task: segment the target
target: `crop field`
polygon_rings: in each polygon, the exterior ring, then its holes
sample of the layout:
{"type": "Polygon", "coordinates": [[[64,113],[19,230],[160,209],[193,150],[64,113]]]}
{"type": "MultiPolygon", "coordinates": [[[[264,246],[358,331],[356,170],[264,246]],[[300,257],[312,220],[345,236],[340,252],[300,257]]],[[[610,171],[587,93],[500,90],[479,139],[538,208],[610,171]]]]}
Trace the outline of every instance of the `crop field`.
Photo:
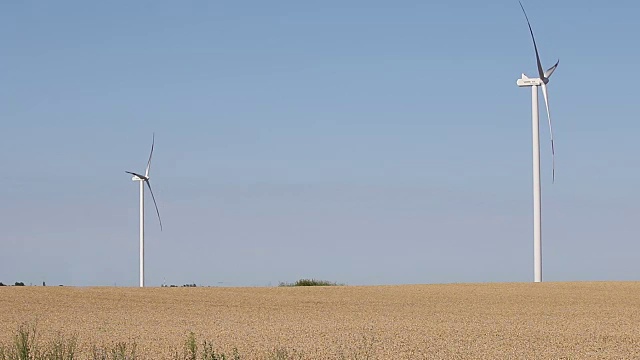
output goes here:
{"type": "Polygon", "coordinates": [[[78,351],[86,352],[94,345],[106,345],[118,342],[136,343],[140,358],[153,359],[171,358],[172,353],[183,347],[189,333],[193,332],[200,345],[203,340],[211,341],[216,349],[230,353],[235,346],[242,359],[294,358],[316,359],[640,359],[640,282],[579,282],[575,283],[530,283],[363,286],[231,288],[139,288],[0,287],[0,344],[10,345],[19,325],[24,323],[37,324],[40,342],[45,343],[55,336],[77,336],[78,351]]]}

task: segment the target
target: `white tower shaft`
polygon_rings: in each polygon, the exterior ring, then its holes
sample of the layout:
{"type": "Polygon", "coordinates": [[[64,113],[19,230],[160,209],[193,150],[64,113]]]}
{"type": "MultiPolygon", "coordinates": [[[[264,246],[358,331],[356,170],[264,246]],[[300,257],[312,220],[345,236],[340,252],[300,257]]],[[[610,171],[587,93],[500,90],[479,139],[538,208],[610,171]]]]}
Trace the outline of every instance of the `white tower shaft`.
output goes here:
{"type": "Polygon", "coordinates": [[[144,180],[139,180],[140,186],[140,283],[139,287],[144,287],[144,180]]]}
{"type": "Polygon", "coordinates": [[[532,105],[532,147],[533,167],[532,171],[533,179],[533,216],[534,220],[533,224],[534,228],[534,282],[542,282],[542,250],[541,227],[541,188],[540,165],[540,151],[539,128],[539,112],[538,89],[544,82],[538,78],[528,78],[523,73],[521,78],[517,80],[518,87],[531,87],[532,105]]]}
{"type": "Polygon", "coordinates": [[[539,125],[539,117],[538,86],[531,86],[532,92],[532,145],[533,167],[533,192],[534,246],[534,282],[542,282],[542,267],[541,234],[541,199],[540,154],[539,125]]]}

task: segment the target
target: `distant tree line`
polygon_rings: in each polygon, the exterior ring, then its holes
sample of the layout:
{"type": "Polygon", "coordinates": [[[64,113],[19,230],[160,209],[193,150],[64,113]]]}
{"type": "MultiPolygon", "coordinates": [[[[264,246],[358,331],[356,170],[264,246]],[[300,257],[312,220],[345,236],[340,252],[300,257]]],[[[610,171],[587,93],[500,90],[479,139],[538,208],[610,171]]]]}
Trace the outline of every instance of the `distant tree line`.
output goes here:
{"type": "MultiPolygon", "coordinates": [[[[185,284],[180,287],[196,287],[198,286],[194,283],[192,284],[185,284]]],[[[16,283],[12,286],[26,286],[24,282],[14,282],[16,283]]],[[[161,285],[161,287],[177,287],[179,286],[175,285],[171,284],[173,285],[161,285]]],[[[0,282],[0,286],[10,286],[12,285],[7,285],[2,282],[0,282]]],[[[42,286],[46,286],[46,283],[44,282],[43,281],[42,286]]],[[[60,285],[58,286],[62,286],[64,285],[60,285]]]]}
{"type": "Polygon", "coordinates": [[[324,280],[310,279],[302,279],[298,280],[294,283],[280,282],[278,286],[281,287],[287,287],[308,286],[343,286],[346,284],[337,284],[339,283],[324,280]]]}

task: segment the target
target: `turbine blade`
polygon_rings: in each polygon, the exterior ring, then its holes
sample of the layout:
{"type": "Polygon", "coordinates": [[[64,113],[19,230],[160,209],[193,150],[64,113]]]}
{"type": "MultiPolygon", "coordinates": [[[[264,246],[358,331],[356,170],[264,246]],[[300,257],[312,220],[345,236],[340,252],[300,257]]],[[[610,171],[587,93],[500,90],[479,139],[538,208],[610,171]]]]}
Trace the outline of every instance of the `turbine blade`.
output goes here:
{"type": "Polygon", "coordinates": [[[148,179],[145,179],[145,182],[147,185],[151,194],[154,204],[156,210],[160,225],[161,230],[162,232],[162,224],[159,212],[155,198],[148,179]]]}
{"type": "Polygon", "coordinates": [[[139,178],[144,180],[146,177],[143,175],[138,174],[133,172],[127,171],[124,172],[127,173],[128,173],[133,175],[139,178]]]}
{"type": "Polygon", "coordinates": [[[550,68],[544,73],[545,78],[549,78],[556,69],[559,63],[559,60],[558,60],[555,65],[554,65],[550,68]]]}
{"type": "Polygon", "coordinates": [[[149,175],[150,165],[154,148],[155,135],[153,132],[152,139],[152,143],[151,150],[148,162],[146,169],[145,176],[148,177],[149,175]]]}
{"type": "Polygon", "coordinates": [[[542,67],[537,47],[533,33],[528,17],[524,8],[521,2],[519,0],[519,3],[522,9],[528,24],[529,29],[531,34],[534,46],[534,48],[536,56],[537,65],[539,77],[541,79],[543,79],[545,75],[544,76],[544,71],[542,67]]]}
{"type": "Polygon", "coordinates": [[[548,117],[548,121],[551,140],[552,162],[552,183],[554,183],[555,179],[555,154],[553,134],[552,128],[552,124],[550,116],[549,105],[548,100],[548,96],[546,84],[542,83],[542,86],[541,84],[544,99],[547,113],[548,117]]]}

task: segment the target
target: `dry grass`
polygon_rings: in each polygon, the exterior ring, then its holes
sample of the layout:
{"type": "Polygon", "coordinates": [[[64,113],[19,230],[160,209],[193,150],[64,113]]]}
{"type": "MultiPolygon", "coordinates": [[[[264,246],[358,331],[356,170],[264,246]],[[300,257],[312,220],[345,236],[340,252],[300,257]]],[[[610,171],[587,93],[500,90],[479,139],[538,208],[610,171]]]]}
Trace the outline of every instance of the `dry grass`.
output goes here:
{"type": "Polygon", "coordinates": [[[201,288],[79,288],[57,287],[0,287],[0,345],[9,343],[19,324],[36,320],[41,334],[77,334],[81,350],[95,344],[112,344],[119,341],[136,341],[139,354],[155,359],[170,355],[170,348],[180,348],[191,330],[200,340],[211,339],[217,348],[226,351],[236,346],[243,358],[261,358],[268,352],[278,348],[301,352],[309,359],[341,358],[376,359],[603,359],[640,359],[640,282],[596,282],[586,283],[411,285],[407,286],[343,287],[201,288]]]}

